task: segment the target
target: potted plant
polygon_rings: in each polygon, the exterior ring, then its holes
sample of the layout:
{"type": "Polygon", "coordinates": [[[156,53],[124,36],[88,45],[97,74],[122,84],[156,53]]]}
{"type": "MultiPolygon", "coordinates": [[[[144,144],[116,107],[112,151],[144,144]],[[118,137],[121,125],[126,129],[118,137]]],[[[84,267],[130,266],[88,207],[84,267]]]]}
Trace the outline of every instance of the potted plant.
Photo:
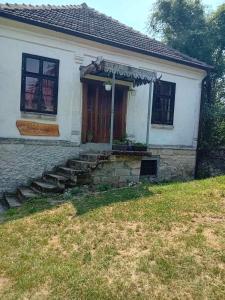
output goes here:
{"type": "Polygon", "coordinates": [[[133,151],[147,151],[147,146],[145,144],[141,143],[136,142],[138,143],[133,143],[132,148],[133,151]]]}
{"type": "Polygon", "coordinates": [[[111,91],[112,87],[112,82],[113,81],[109,80],[105,82],[104,81],[105,90],[107,91],[111,91]]]}
{"type": "Polygon", "coordinates": [[[127,141],[123,140],[115,140],[113,141],[112,150],[121,151],[127,151],[129,146],[128,147],[127,141]]]}
{"type": "Polygon", "coordinates": [[[94,136],[92,131],[88,131],[87,134],[87,140],[90,144],[91,141],[92,143],[93,137],[94,136]]]}

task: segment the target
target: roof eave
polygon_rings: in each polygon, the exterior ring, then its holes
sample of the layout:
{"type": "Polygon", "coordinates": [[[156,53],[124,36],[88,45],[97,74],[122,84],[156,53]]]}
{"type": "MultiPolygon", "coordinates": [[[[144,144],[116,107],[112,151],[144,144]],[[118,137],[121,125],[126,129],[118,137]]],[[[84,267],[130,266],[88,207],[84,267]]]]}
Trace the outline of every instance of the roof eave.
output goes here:
{"type": "Polygon", "coordinates": [[[70,35],[86,39],[100,43],[102,43],[115,47],[135,52],[154,57],[165,60],[192,67],[198,69],[209,71],[214,69],[214,67],[209,65],[201,65],[186,61],[182,61],[177,59],[160,54],[153,52],[148,51],[141,49],[122,44],[112,41],[93,36],[88,34],[64,28],[54,25],[52,25],[37,21],[24,18],[6,13],[7,12],[0,11],[0,17],[1,17],[17,21],[23,23],[43,28],[70,35]]]}

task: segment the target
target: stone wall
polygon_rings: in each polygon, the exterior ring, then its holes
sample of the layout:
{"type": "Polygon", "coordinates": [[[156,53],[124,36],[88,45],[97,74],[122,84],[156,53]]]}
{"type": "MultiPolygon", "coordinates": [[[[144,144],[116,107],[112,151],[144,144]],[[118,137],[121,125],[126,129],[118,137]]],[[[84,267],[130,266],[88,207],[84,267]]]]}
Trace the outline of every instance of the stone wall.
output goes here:
{"type": "Polygon", "coordinates": [[[215,150],[199,151],[198,156],[197,178],[204,178],[214,176],[224,175],[225,173],[225,149],[217,149],[215,150]]]}
{"type": "Polygon", "coordinates": [[[183,149],[163,148],[154,148],[150,149],[152,156],[159,159],[158,168],[158,173],[157,175],[158,181],[185,180],[193,179],[195,174],[196,154],[196,150],[187,148],[183,149]]]}
{"type": "Polygon", "coordinates": [[[125,184],[133,182],[138,182],[139,180],[141,161],[142,157],[138,156],[115,155],[112,155],[109,160],[100,165],[93,171],[92,176],[92,180],[94,184],[110,184],[114,186],[122,186],[125,184]]]}
{"type": "Polygon", "coordinates": [[[79,147],[75,146],[68,142],[58,141],[27,140],[5,139],[0,139],[0,196],[4,191],[13,192],[20,185],[26,185],[33,179],[40,177],[44,171],[51,170],[54,166],[65,163],[70,158],[78,157],[79,147]]]}
{"type": "Polygon", "coordinates": [[[147,177],[146,175],[144,178],[150,181],[156,181],[160,182],[164,181],[183,180],[189,180],[194,178],[195,172],[196,155],[196,151],[192,149],[153,148],[149,150],[152,154],[152,157],[138,156],[112,155],[109,161],[99,166],[92,174],[92,181],[96,184],[103,184],[107,183],[112,184],[116,186],[120,186],[126,184],[130,182],[138,182],[140,178],[140,173],[141,161],[144,159],[156,159],[158,163],[158,167],[157,176],[147,177]]]}

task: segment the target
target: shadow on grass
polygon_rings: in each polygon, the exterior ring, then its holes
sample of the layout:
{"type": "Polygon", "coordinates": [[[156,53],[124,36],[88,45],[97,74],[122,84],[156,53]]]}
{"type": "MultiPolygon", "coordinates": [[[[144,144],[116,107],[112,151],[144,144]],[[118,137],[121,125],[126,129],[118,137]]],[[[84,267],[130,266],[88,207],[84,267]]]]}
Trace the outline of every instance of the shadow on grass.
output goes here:
{"type": "Polygon", "coordinates": [[[143,197],[152,196],[153,194],[149,189],[148,187],[144,185],[140,185],[140,186],[124,188],[120,189],[115,189],[110,191],[100,193],[96,195],[89,195],[82,198],[73,198],[72,202],[76,209],[77,213],[78,216],[89,212],[92,211],[101,207],[109,206],[115,203],[118,203],[131,201],[136,200],[143,197]]]}
{"type": "Polygon", "coordinates": [[[105,192],[93,193],[88,194],[84,195],[71,195],[71,197],[63,200],[63,195],[55,196],[51,196],[44,198],[38,198],[25,202],[21,207],[7,210],[4,214],[0,215],[0,223],[4,223],[26,217],[43,211],[48,210],[54,209],[56,207],[65,203],[72,203],[76,211],[76,215],[80,216],[96,209],[103,207],[113,205],[111,204],[137,200],[143,197],[151,196],[154,194],[150,191],[148,186],[142,184],[138,186],[109,190],[105,192]]]}
{"type": "Polygon", "coordinates": [[[52,209],[57,205],[52,205],[48,198],[34,198],[36,199],[29,200],[21,205],[21,207],[17,208],[12,208],[7,210],[2,214],[0,216],[0,222],[1,224],[6,222],[15,220],[29,216],[46,210],[52,209]]]}

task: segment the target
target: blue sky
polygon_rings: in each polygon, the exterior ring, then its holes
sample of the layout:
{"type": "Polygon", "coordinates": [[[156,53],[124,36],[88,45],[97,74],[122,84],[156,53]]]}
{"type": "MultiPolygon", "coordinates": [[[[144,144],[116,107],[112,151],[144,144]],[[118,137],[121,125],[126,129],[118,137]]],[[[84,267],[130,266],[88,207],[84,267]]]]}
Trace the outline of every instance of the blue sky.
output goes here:
{"type": "MultiPolygon", "coordinates": [[[[14,0],[6,0],[7,3],[23,3],[30,4],[28,3],[35,4],[53,4],[57,5],[78,4],[85,2],[90,6],[126,24],[127,25],[132,27],[146,34],[146,22],[153,3],[156,1],[152,0],[111,0],[113,1],[105,0],[46,0],[48,1],[40,0],[24,0],[20,1],[14,0]]],[[[207,6],[209,10],[213,10],[220,4],[224,3],[224,0],[204,0],[203,3],[207,6]]]]}

